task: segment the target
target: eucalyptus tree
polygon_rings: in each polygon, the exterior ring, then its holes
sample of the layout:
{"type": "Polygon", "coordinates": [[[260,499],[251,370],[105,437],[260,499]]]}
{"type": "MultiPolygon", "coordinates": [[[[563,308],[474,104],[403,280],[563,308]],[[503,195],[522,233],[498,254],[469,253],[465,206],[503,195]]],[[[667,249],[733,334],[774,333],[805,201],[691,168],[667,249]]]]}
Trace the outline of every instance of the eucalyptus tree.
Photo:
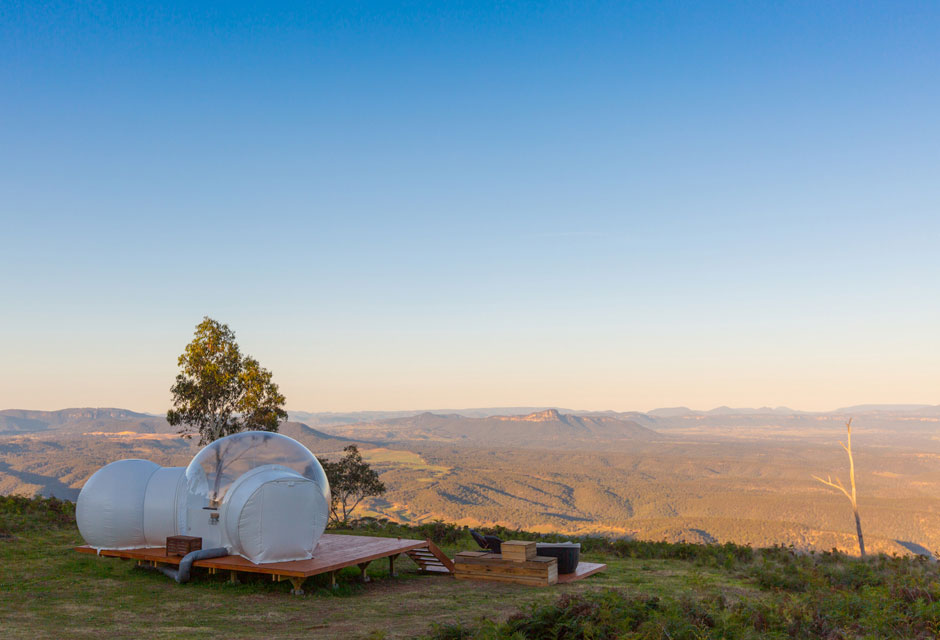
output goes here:
{"type": "Polygon", "coordinates": [[[199,445],[205,445],[222,437],[245,430],[277,431],[280,422],[288,418],[284,407],[285,399],[272,379],[272,373],[261,366],[255,358],[242,355],[232,330],[226,325],[207,316],[197,325],[193,339],[178,358],[180,370],[171,389],[174,404],[165,417],[171,425],[180,427],[179,433],[182,437],[189,438],[199,435],[199,445]]]}
{"type": "Polygon", "coordinates": [[[331,461],[325,458],[319,459],[327,476],[331,493],[330,518],[335,525],[347,522],[350,515],[363,499],[385,493],[386,487],[377,474],[363,458],[356,445],[349,445],[344,448],[345,455],[337,461],[331,461]]]}

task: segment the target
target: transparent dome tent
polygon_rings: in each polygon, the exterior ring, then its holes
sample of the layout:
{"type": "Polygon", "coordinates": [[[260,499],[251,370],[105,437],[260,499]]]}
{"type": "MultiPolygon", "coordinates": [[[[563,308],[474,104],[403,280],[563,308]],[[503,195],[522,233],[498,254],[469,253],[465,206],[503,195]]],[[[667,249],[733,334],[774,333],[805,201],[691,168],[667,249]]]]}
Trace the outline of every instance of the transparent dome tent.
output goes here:
{"type": "Polygon", "coordinates": [[[316,457],[302,444],[286,436],[274,432],[251,431],[235,434],[215,441],[204,448],[195,456],[186,469],[185,475],[190,491],[204,494],[207,499],[206,507],[217,507],[222,504],[228,491],[239,478],[250,471],[262,467],[277,467],[292,471],[325,488],[324,497],[329,504],[329,491],[326,476],[316,457]]]}
{"type": "Polygon", "coordinates": [[[88,480],[78,498],[76,517],[81,534],[88,544],[97,549],[121,549],[162,546],[169,535],[189,535],[202,538],[202,548],[223,547],[256,563],[310,559],[328,521],[330,490],[324,471],[314,455],[302,444],[286,436],[271,432],[249,431],[222,438],[204,447],[186,467],[164,468],[146,460],[121,460],[103,467],[88,480]]]}

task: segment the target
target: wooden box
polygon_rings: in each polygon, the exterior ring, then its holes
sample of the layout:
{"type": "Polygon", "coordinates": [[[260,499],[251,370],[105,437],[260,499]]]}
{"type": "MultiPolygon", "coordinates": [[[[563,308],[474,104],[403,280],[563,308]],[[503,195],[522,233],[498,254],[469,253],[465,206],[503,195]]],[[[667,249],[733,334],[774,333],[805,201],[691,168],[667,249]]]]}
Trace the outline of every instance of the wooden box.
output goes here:
{"type": "Polygon", "coordinates": [[[193,551],[202,549],[202,538],[191,536],[171,536],[166,538],[166,556],[184,556],[193,551]]]}
{"type": "Polygon", "coordinates": [[[460,552],[455,559],[455,578],[459,580],[477,580],[520,584],[532,586],[548,586],[558,582],[557,559],[538,556],[531,560],[523,561],[507,560],[496,554],[481,552],[460,552]]]}
{"type": "Polygon", "coordinates": [[[503,559],[517,561],[532,561],[537,555],[536,543],[525,541],[506,541],[501,544],[501,554],[503,559]]]}

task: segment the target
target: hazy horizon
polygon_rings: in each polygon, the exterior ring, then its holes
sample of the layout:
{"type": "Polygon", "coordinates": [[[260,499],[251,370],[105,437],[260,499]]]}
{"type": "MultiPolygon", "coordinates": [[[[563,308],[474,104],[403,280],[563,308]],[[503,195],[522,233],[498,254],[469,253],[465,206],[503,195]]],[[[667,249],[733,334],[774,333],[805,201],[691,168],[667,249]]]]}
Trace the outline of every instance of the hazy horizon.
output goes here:
{"type": "MultiPolygon", "coordinates": [[[[609,411],[620,413],[650,413],[658,410],[679,409],[687,409],[692,412],[705,413],[720,409],[727,409],[733,411],[750,411],[763,409],[780,410],[792,410],[798,413],[835,413],[843,410],[862,407],[866,410],[876,410],[880,408],[889,408],[914,411],[918,408],[930,408],[940,406],[940,403],[892,403],[863,403],[835,406],[823,409],[809,409],[787,405],[735,406],[724,404],[706,408],[683,405],[659,406],[642,409],[580,408],[549,404],[484,405],[456,407],[428,407],[357,409],[329,410],[285,408],[289,414],[307,413],[312,414],[349,414],[369,412],[381,413],[386,412],[414,413],[425,412],[465,412],[485,410],[507,410],[536,411],[553,409],[578,413],[601,413],[609,411]]],[[[8,410],[53,412],[74,409],[116,409],[156,416],[165,416],[165,411],[151,411],[123,405],[89,405],[78,405],[51,407],[0,406],[0,411],[8,410]]]]}

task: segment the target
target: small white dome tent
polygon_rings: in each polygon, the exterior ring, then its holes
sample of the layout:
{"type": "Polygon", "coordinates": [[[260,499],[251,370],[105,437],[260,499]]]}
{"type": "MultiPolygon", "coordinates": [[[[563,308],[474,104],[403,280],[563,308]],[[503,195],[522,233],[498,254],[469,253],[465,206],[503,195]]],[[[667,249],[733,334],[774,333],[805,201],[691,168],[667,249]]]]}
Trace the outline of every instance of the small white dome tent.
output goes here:
{"type": "MultiPolygon", "coordinates": [[[[127,459],[114,462],[100,469],[87,480],[77,500],[76,518],[79,529],[86,541],[96,548],[117,549],[128,549],[148,546],[145,527],[146,496],[150,480],[157,471],[164,469],[152,461],[137,459],[127,459]]],[[[178,469],[178,477],[182,478],[182,469],[178,469]]]]}
{"type": "Polygon", "coordinates": [[[124,549],[163,545],[166,537],[172,535],[192,535],[203,539],[202,548],[225,547],[228,551],[258,564],[311,558],[329,519],[330,490],[325,473],[314,455],[300,443],[286,436],[271,432],[249,431],[222,438],[204,447],[186,468],[165,468],[146,460],[121,460],[105,466],[90,477],[78,497],[76,518],[80,532],[89,546],[98,549],[124,549]]]}

